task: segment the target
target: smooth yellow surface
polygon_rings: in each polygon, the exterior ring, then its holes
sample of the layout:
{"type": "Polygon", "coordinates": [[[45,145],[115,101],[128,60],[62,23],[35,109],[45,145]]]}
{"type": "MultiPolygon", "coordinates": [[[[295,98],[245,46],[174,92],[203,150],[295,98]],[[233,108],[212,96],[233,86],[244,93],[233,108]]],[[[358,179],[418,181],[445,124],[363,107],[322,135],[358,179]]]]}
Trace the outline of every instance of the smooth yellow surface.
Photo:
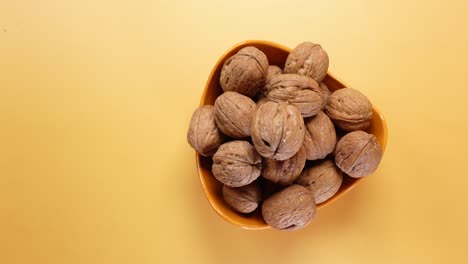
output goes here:
{"type": "Polygon", "coordinates": [[[1,0],[0,5],[0,263],[283,263],[467,263],[468,212],[468,139],[468,34],[467,1],[230,1],[161,1],[155,0],[115,1],[41,1],[1,0]],[[218,57],[232,45],[246,39],[267,39],[292,47],[307,39],[321,43],[331,56],[331,72],[369,96],[387,118],[389,129],[388,147],[377,173],[340,200],[322,210],[311,225],[302,231],[287,233],[270,230],[254,232],[240,229],[224,221],[212,210],[203,193],[196,172],[194,154],[186,141],[186,131],[192,111],[197,107],[206,80],[218,57]]]}

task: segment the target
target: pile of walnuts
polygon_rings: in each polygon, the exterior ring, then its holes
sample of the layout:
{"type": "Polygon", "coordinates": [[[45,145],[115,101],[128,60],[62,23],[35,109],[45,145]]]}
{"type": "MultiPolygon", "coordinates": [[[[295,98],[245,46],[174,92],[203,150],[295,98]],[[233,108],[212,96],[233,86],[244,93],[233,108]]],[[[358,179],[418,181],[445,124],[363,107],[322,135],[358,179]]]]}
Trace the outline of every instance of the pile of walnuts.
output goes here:
{"type": "Polygon", "coordinates": [[[212,171],[215,178],[223,184],[223,196],[227,204],[240,213],[251,213],[260,207],[265,222],[274,228],[282,230],[296,230],[309,224],[316,212],[316,205],[325,202],[338,192],[343,180],[343,174],[356,178],[369,175],[375,171],[382,157],[381,147],[375,136],[364,131],[369,127],[372,116],[372,104],[366,96],[353,88],[343,88],[331,93],[322,81],[326,76],[329,64],[328,55],[320,45],[309,42],[305,42],[296,47],[288,56],[283,70],[277,66],[269,65],[266,55],[258,49],[251,46],[243,48],[225,62],[221,71],[220,84],[224,93],[217,98],[214,104],[201,106],[193,113],[187,136],[189,144],[202,155],[212,157],[213,162],[212,171]]]}

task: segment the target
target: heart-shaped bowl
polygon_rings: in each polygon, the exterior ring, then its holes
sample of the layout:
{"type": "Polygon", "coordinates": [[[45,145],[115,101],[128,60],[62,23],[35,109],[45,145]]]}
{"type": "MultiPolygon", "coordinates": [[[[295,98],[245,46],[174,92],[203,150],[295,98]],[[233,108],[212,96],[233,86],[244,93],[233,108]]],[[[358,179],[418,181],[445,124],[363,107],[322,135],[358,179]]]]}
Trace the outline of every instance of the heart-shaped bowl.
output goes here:
{"type": "MultiPolygon", "coordinates": [[[[201,183],[206,196],[214,210],[224,219],[233,224],[246,229],[265,229],[271,227],[263,220],[260,207],[255,212],[250,214],[242,214],[235,211],[228,205],[224,202],[222,194],[222,183],[216,180],[212,173],[212,158],[204,157],[197,153],[196,156],[196,162],[201,183]]],[[[248,46],[254,46],[266,54],[270,65],[276,65],[283,69],[287,57],[291,49],[282,45],[273,42],[254,40],[249,40],[240,43],[234,46],[222,55],[212,70],[207,81],[204,92],[201,99],[200,105],[213,105],[216,98],[223,93],[219,80],[222,67],[225,61],[241,49],[248,46]]],[[[383,151],[385,150],[387,141],[387,127],[385,119],[375,106],[373,106],[373,115],[370,126],[366,131],[376,136],[381,145],[383,151]]],[[[353,178],[346,176],[338,192],[331,198],[325,202],[318,205],[318,209],[328,205],[340,198],[365,178],[353,178]]],[[[323,81],[332,92],[338,89],[350,87],[329,72],[323,81]]]]}

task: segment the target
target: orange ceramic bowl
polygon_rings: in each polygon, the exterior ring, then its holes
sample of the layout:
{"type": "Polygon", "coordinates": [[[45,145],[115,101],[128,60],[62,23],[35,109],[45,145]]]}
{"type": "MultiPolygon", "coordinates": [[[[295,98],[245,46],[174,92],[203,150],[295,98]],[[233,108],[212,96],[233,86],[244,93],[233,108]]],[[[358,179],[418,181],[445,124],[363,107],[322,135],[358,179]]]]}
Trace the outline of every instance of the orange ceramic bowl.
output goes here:
{"type": "MultiPolygon", "coordinates": [[[[235,211],[224,202],[222,195],[222,184],[215,179],[211,171],[212,163],[211,158],[204,157],[196,153],[196,162],[201,183],[207,198],[214,210],[222,217],[229,222],[246,229],[265,229],[270,227],[262,219],[260,207],[253,214],[242,214],[235,211]]],[[[221,69],[225,61],[241,49],[247,46],[255,46],[267,55],[270,65],[276,65],[283,69],[287,57],[291,50],[290,48],[268,41],[263,41],[252,40],[242,42],[234,46],[222,55],[214,67],[207,81],[200,105],[213,105],[216,98],[223,92],[219,82],[221,69]]],[[[371,125],[367,132],[374,134],[380,142],[383,151],[385,150],[387,141],[387,128],[385,119],[379,111],[373,105],[373,117],[371,121],[371,125]]],[[[323,203],[318,205],[318,209],[322,208],[327,205],[340,198],[365,178],[361,178],[357,179],[349,177],[345,177],[339,191],[330,199],[323,203]]],[[[323,82],[326,84],[331,91],[343,88],[348,86],[329,72],[323,82]]]]}

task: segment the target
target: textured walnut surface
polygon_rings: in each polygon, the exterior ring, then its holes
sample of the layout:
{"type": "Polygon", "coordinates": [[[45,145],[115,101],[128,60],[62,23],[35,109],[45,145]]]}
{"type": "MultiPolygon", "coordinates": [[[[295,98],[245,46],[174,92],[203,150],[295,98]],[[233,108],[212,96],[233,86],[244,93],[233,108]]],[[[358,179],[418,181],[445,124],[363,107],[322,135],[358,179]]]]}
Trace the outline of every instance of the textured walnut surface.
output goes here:
{"type": "Polygon", "coordinates": [[[262,197],[262,191],[260,185],[258,181],[255,181],[245,186],[239,187],[233,188],[235,187],[230,187],[226,185],[223,186],[223,197],[227,204],[229,205],[237,211],[243,213],[249,213],[254,211],[258,206],[258,204],[262,197]]]}
{"type": "Polygon", "coordinates": [[[187,134],[187,139],[190,145],[199,153],[204,156],[212,156],[217,149],[223,141],[223,137],[217,127],[214,118],[214,107],[210,105],[206,105],[198,108],[192,115],[187,134]]]}
{"type": "Polygon", "coordinates": [[[283,103],[267,102],[258,108],[252,123],[252,140],[257,150],[263,157],[279,160],[289,159],[297,153],[303,143],[305,130],[304,127],[304,121],[299,111],[294,106],[283,103]]]}
{"type": "Polygon", "coordinates": [[[262,172],[262,176],[269,181],[283,185],[288,185],[294,182],[301,173],[305,165],[306,159],[305,151],[302,147],[294,156],[289,159],[281,161],[270,159],[264,159],[263,163],[262,172]]]}
{"type": "Polygon", "coordinates": [[[275,65],[269,65],[266,78],[266,82],[267,82],[272,79],[271,78],[275,76],[275,75],[282,74],[282,69],[279,67],[275,65]]]}
{"type": "Polygon", "coordinates": [[[298,185],[292,185],[275,194],[265,200],[262,206],[262,215],[267,224],[276,229],[283,230],[295,230],[304,227],[309,224],[314,217],[316,212],[316,205],[312,193],[305,187],[298,185]]]}
{"type": "Polygon", "coordinates": [[[382,157],[382,150],[380,144],[375,136],[362,131],[355,131],[347,134],[342,138],[341,138],[337,144],[335,154],[335,161],[337,166],[345,173],[352,177],[358,178],[372,174],[377,169],[382,157]]]}
{"type": "Polygon", "coordinates": [[[266,84],[267,96],[268,100],[276,102],[287,102],[298,108],[304,118],[315,115],[321,108],[323,104],[323,96],[320,87],[314,80],[309,77],[295,74],[280,74],[275,76],[266,84]]]}
{"type": "Polygon", "coordinates": [[[228,91],[219,96],[215,101],[214,108],[215,120],[218,128],[225,134],[233,138],[238,139],[249,137],[251,133],[251,123],[256,110],[256,105],[254,101],[248,97],[236,92],[228,91]]]}
{"type": "Polygon", "coordinates": [[[268,84],[274,76],[281,74],[282,74],[282,69],[275,65],[269,65],[266,77],[265,84],[263,88],[258,95],[258,98],[261,98],[266,96],[267,92],[268,84]]]}
{"type": "Polygon", "coordinates": [[[331,94],[331,92],[327,86],[323,82],[319,84],[319,88],[320,86],[323,101],[322,103],[321,110],[322,110],[326,107],[328,100],[328,99],[331,94]]]}
{"type": "Polygon", "coordinates": [[[291,52],[288,56],[285,64],[284,73],[296,73],[300,75],[308,76],[315,80],[315,81],[320,82],[325,78],[329,65],[329,59],[328,55],[322,47],[318,44],[313,43],[309,42],[305,42],[300,44],[295,48],[291,52]]]}
{"type": "Polygon", "coordinates": [[[342,173],[336,166],[334,162],[330,160],[324,160],[319,163],[304,170],[299,177],[296,182],[298,184],[303,186],[307,188],[311,191],[314,196],[315,202],[318,204],[322,203],[334,196],[338,191],[342,183],[343,178],[342,173]]]}
{"type": "Polygon", "coordinates": [[[220,76],[220,85],[224,91],[234,91],[245,95],[249,97],[253,97],[261,90],[264,85],[268,69],[268,60],[265,54],[255,47],[250,46],[242,49],[237,53],[229,58],[223,65],[220,76]]]}
{"type": "Polygon", "coordinates": [[[336,136],[335,128],[329,117],[324,113],[321,110],[317,115],[309,118],[305,119],[305,126],[306,130],[303,144],[305,151],[307,160],[311,160],[324,159],[328,154],[332,153],[335,147],[337,139],[336,136]]]}
{"type": "Polygon", "coordinates": [[[260,99],[256,102],[257,108],[257,109],[264,104],[268,102],[268,99],[265,97],[264,97],[260,99]]]}
{"type": "Polygon", "coordinates": [[[226,185],[233,187],[240,187],[248,184],[259,178],[261,171],[261,157],[249,142],[237,140],[235,141],[227,142],[220,146],[218,150],[213,157],[213,162],[212,171],[215,178],[226,185]]]}
{"type": "Polygon", "coordinates": [[[342,89],[338,89],[329,96],[325,110],[327,114],[338,127],[346,131],[364,130],[369,127],[372,116],[372,105],[368,98],[356,89],[350,88],[344,88],[342,89]]]}

